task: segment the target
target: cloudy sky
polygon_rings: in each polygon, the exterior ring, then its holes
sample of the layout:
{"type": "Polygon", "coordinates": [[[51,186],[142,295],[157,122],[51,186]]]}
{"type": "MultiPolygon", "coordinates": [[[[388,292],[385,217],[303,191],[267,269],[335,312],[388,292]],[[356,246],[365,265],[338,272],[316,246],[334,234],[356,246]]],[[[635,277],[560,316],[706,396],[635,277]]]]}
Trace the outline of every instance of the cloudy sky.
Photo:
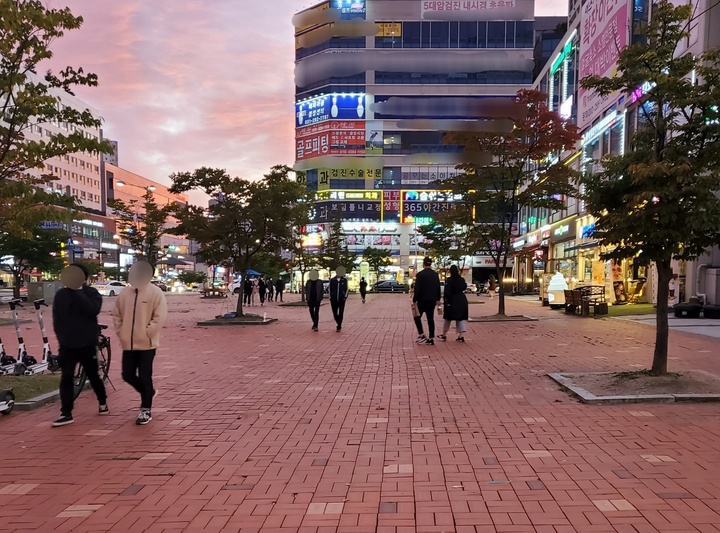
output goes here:
{"type": "MultiPolygon", "coordinates": [[[[171,172],[191,170],[201,166],[225,168],[233,175],[249,178],[259,177],[274,164],[292,164],[294,115],[293,98],[294,39],[291,18],[295,12],[316,3],[308,0],[125,0],[115,2],[92,0],[47,0],[52,7],[68,6],[85,20],[82,28],[70,33],[55,44],[54,67],[80,66],[99,75],[100,87],[78,90],[77,96],[99,110],[105,121],[105,136],[120,141],[120,166],[162,183],[171,172]]],[[[567,10],[567,0],[536,0],[537,15],[565,15],[567,10]]]]}

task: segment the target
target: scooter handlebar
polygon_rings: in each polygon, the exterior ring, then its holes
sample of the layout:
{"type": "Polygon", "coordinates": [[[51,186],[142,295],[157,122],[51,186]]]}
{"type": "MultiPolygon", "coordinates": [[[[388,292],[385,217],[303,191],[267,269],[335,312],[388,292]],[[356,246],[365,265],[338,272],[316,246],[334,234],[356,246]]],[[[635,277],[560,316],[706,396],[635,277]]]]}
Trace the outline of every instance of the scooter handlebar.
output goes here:
{"type": "Polygon", "coordinates": [[[45,299],[38,299],[33,302],[36,309],[39,309],[40,305],[41,306],[49,307],[47,303],[46,304],[45,299]]]}
{"type": "Polygon", "coordinates": [[[4,302],[8,304],[11,306],[16,306],[23,307],[22,303],[22,299],[11,299],[4,302]]]}

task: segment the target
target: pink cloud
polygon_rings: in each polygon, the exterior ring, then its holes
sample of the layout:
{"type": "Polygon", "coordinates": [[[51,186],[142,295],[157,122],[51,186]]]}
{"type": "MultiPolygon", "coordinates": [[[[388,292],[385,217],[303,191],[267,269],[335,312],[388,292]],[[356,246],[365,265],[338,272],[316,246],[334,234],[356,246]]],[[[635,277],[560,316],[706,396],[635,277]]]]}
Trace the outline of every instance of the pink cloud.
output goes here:
{"type": "MultiPolygon", "coordinates": [[[[55,44],[54,69],[71,64],[99,74],[99,88],[78,90],[78,96],[100,111],[105,121],[105,135],[120,141],[120,163],[122,167],[156,180],[165,181],[170,173],[208,166],[224,168],[234,175],[256,179],[276,164],[293,164],[294,41],[291,20],[294,13],[315,3],[305,0],[242,1],[232,0],[124,0],[120,2],[99,2],[84,0],[50,0],[52,7],[69,6],[74,14],[84,16],[85,22],[81,29],[70,33],[55,44]]],[[[561,0],[537,0],[540,14],[565,14],[566,2],[561,0]]]]}

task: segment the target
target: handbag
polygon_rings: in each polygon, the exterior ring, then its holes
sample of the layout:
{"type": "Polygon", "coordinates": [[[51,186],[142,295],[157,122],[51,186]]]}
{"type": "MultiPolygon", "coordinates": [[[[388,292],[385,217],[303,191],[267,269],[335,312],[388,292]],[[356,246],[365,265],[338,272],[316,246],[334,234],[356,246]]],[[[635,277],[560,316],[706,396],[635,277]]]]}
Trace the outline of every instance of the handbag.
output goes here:
{"type": "Polygon", "coordinates": [[[437,314],[440,316],[444,315],[443,314],[443,305],[439,303],[437,307],[437,314]]]}
{"type": "Polygon", "coordinates": [[[420,316],[419,308],[417,303],[416,302],[412,302],[411,305],[412,316],[415,318],[420,316]]]}

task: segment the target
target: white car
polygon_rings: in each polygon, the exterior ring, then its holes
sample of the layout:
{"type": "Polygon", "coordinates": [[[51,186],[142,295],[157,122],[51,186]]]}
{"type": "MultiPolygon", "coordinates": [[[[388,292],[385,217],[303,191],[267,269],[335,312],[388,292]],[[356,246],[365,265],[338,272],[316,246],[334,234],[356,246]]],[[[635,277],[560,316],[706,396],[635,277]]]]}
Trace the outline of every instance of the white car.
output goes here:
{"type": "Polygon", "coordinates": [[[125,282],[119,281],[107,281],[105,282],[96,284],[91,287],[95,288],[103,296],[116,296],[127,286],[125,282]]]}

